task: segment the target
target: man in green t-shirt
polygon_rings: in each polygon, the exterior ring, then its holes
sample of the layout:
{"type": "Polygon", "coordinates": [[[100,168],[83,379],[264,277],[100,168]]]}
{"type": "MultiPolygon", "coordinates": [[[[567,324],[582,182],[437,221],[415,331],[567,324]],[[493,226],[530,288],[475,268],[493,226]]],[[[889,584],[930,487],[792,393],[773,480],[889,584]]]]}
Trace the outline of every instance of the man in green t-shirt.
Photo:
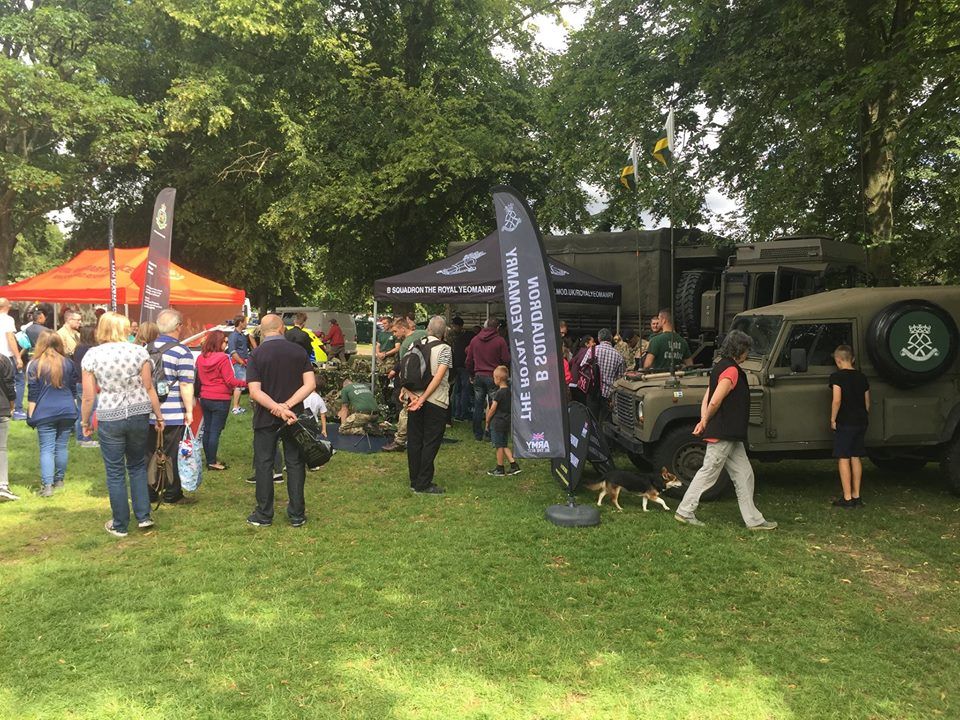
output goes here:
{"type": "Polygon", "coordinates": [[[339,432],[344,435],[357,434],[364,434],[364,428],[377,421],[378,411],[376,400],[368,385],[353,382],[349,379],[344,379],[340,398],[342,403],[338,414],[341,423],[339,432]]]}
{"type": "Polygon", "coordinates": [[[662,371],[670,371],[680,366],[692,366],[692,359],[689,347],[685,339],[674,331],[671,312],[667,309],[659,311],[660,328],[661,332],[650,339],[643,365],[645,370],[662,371]]]}
{"type": "MultiPolygon", "coordinates": [[[[395,321],[392,329],[394,337],[400,341],[399,348],[396,356],[398,365],[413,344],[426,337],[426,330],[417,329],[413,321],[402,316],[395,321]]],[[[406,450],[407,425],[408,415],[405,400],[401,405],[394,440],[381,449],[386,452],[402,451],[406,450]]],[[[399,380],[397,376],[397,368],[389,372],[389,377],[393,379],[396,386],[396,390],[399,391],[399,380]]]]}
{"type": "Polygon", "coordinates": [[[378,321],[378,325],[379,331],[376,338],[376,344],[375,349],[378,365],[385,373],[389,370],[399,351],[400,341],[396,338],[391,330],[392,320],[388,317],[381,317],[378,321]]]}

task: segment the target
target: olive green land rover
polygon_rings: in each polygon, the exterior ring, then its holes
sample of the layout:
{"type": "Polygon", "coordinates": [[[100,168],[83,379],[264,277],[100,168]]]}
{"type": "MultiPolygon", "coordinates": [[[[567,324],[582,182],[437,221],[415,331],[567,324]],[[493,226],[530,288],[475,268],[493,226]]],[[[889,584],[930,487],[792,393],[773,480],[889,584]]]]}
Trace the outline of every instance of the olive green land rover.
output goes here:
{"type": "MultiPolygon", "coordinates": [[[[836,369],[831,354],[841,344],[852,345],[859,367],[868,377],[871,390],[871,409],[866,441],[869,458],[879,467],[907,471],[920,468],[930,461],[939,461],[950,488],[960,495],[960,368],[957,361],[958,331],[955,319],[960,315],[960,287],[856,288],[830,291],[743,312],[730,325],[753,338],[753,350],[743,365],[751,389],[748,453],[756,459],[825,458],[832,455],[828,377],[836,369]]],[[[690,433],[699,419],[700,405],[709,380],[708,370],[692,370],[675,374],[630,374],[614,384],[612,419],[603,428],[610,441],[626,450],[637,465],[666,466],[688,483],[702,463],[705,445],[690,433]]],[[[720,496],[730,480],[724,475],[704,498],[720,496]]]]}

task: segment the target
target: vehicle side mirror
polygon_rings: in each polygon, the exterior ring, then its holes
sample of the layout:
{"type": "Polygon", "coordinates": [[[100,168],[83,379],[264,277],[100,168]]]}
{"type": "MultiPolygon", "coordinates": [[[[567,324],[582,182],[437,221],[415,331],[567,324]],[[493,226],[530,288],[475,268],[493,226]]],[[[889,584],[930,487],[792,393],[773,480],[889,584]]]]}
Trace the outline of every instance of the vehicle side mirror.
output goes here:
{"type": "Polygon", "coordinates": [[[805,373],[808,369],[808,360],[806,348],[795,348],[790,350],[790,360],[791,372],[796,373],[805,373]]]}

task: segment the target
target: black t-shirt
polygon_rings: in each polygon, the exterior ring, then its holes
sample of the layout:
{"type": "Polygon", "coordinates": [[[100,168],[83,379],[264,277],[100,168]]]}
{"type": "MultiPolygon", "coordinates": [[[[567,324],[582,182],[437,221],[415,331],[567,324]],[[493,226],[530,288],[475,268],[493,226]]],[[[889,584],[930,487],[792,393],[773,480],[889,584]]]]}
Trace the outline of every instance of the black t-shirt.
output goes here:
{"type": "MultiPolygon", "coordinates": [[[[269,336],[250,355],[246,373],[247,383],[260,382],[262,391],[277,402],[284,402],[302,387],[304,372],[312,372],[312,367],[302,347],[279,336],[269,336]]],[[[282,421],[273,415],[264,407],[255,402],[253,421],[253,429],[275,429],[281,427],[282,421]]],[[[290,409],[298,415],[303,411],[302,403],[290,409]]]]}
{"type": "Polygon", "coordinates": [[[493,400],[497,403],[497,407],[491,422],[491,428],[498,432],[507,432],[510,426],[511,408],[511,390],[508,386],[504,388],[499,388],[495,394],[493,400]]]}
{"type": "Polygon", "coordinates": [[[284,335],[285,339],[296,344],[301,347],[307,352],[308,356],[313,356],[313,351],[312,342],[309,336],[304,330],[297,326],[293,326],[284,335]]]}
{"type": "Polygon", "coordinates": [[[830,388],[837,386],[841,391],[841,402],[836,421],[838,425],[857,426],[868,426],[868,414],[865,402],[865,394],[869,389],[869,382],[863,373],[854,369],[843,369],[830,374],[829,383],[830,388]]]}

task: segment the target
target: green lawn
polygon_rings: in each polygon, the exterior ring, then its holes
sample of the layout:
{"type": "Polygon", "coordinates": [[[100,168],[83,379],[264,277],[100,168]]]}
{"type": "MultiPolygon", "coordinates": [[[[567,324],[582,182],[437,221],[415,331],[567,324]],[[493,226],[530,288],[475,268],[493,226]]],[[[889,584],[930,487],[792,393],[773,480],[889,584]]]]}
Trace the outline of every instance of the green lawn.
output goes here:
{"type": "Polygon", "coordinates": [[[160,508],[155,529],[117,541],[101,529],[109,513],[99,452],[72,447],[66,488],[49,501],[36,497],[36,437],[21,423],[14,424],[9,445],[12,486],[24,499],[0,506],[0,718],[251,718],[737,718],[960,718],[960,502],[943,490],[934,465],[906,483],[868,467],[863,512],[832,510],[828,502],[837,485],[831,463],[758,464],[758,505],[781,529],[756,535],[742,528],[733,498],[700,508],[708,528],[683,527],[658,508],[643,514],[637,497],[622,498],[623,514],[605,507],[599,529],[559,529],[543,520],[544,507],[560,498],[543,464],[526,463],[518,478],[487,478],[493,454],[460,425],[450,434],[461,441],[441,447],[437,481],[449,490],[444,497],[412,496],[407,489],[404,455],[340,455],[307,482],[308,524],[297,531],[284,523],[282,513],[272,528],[251,528],[243,521],[252,507],[249,418],[230,418],[221,454],[232,469],[206,475],[196,506],[160,508]]]}

